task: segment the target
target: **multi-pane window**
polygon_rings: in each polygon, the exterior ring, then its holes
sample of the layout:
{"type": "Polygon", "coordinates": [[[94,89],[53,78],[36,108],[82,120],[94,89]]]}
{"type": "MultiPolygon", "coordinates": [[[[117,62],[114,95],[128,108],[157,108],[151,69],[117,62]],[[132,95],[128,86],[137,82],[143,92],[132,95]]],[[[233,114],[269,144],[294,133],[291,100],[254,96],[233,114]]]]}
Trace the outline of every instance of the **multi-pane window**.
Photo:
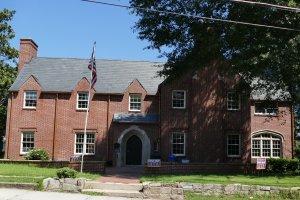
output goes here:
{"type": "Polygon", "coordinates": [[[240,108],[240,97],[238,93],[234,91],[230,91],[232,92],[228,92],[227,95],[227,110],[239,110],[240,108]]]}
{"type": "Polygon", "coordinates": [[[82,110],[80,109],[84,110],[88,108],[88,93],[86,92],[79,92],[77,95],[77,109],[82,110]]]}
{"type": "Polygon", "coordinates": [[[260,134],[252,136],[252,157],[280,157],[281,155],[281,138],[278,136],[273,134],[267,133],[262,133],[264,134],[260,134]]]}
{"type": "Polygon", "coordinates": [[[172,107],[175,108],[179,108],[184,109],[186,106],[186,91],[182,90],[175,90],[173,91],[172,92],[172,107]]]}
{"type": "Polygon", "coordinates": [[[265,101],[267,102],[256,102],[255,105],[255,114],[262,115],[277,115],[278,113],[278,107],[276,103],[277,102],[269,102],[265,101]]]}
{"type": "Polygon", "coordinates": [[[140,111],[141,109],[141,94],[130,94],[129,97],[129,111],[140,111]]]}
{"type": "Polygon", "coordinates": [[[35,91],[25,91],[24,96],[24,108],[36,108],[37,102],[37,92],[35,91]]]}
{"type": "Polygon", "coordinates": [[[27,153],[32,149],[34,148],[34,132],[28,131],[29,132],[25,131],[27,132],[22,132],[21,149],[21,153],[23,154],[27,153]]]}
{"type": "Polygon", "coordinates": [[[232,134],[227,136],[227,156],[232,157],[240,156],[240,135],[238,134],[232,134]]]}
{"type": "MultiPolygon", "coordinates": [[[[86,133],[86,154],[90,154],[91,155],[95,154],[95,134],[93,133],[86,133]]],[[[83,153],[84,141],[84,133],[76,133],[75,148],[75,154],[81,154],[83,153]]]]}
{"type": "Polygon", "coordinates": [[[177,156],[184,156],[185,154],[185,134],[180,132],[174,132],[172,135],[172,153],[177,156]]]}

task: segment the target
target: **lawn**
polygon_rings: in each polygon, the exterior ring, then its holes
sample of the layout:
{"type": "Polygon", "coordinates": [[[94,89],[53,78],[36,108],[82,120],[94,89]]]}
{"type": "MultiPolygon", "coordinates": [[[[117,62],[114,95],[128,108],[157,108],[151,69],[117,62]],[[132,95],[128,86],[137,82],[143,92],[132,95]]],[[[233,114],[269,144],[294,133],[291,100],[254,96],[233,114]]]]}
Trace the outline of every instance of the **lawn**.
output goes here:
{"type": "Polygon", "coordinates": [[[269,195],[248,195],[250,196],[244,195],[234,195],[214,196],[206,196],[195,193],[186,193],[185,195],[185,199],[188,200],[244,200],[246,199],[257,200],[299,200],[300,198],[300,194],[299,192],[289,193],[291,192],[286,193],[273,194],[269,195]]]}
{"type": "MultiPolygon", "coordinates": [[[[0,182],[8,182],[29,183],[36,183],[44,179],[45,178],[52,177],[56,177],[56,174],[57,168],[46,168],[38,167],[34,165],[30,164],[31,165],[19,164],[6,164],[0,163],[0,182]]],[[[84,173],[78,173],[77,177],[81,177],[89,179],[96,179],[100,177],[100,175],[98,174],[84,173]]]]}
{"type": "Polygon", "coordinates": [[[179,182],[202,183],[209,183],[228,184],[237,183],[249,185],[263,185],[274,186],[291,187],[300,186],[300,176],[272,176],[244,175],[240,174],[232,175],[227,175],[205,174],[195,174],[193,175],[146,175],[140,178],[142,182],[149,181],[153,182],[172,183],[179,182]]]}

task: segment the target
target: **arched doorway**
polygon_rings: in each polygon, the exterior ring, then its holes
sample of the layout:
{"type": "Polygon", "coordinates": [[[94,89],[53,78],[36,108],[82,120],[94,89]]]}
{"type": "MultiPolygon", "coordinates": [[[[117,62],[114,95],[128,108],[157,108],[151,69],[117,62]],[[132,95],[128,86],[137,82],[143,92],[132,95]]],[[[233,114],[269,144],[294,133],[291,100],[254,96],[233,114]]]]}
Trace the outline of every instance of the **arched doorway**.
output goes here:
{"type": "MultiPolygon", "coordinates": [[[[128,163],[126,157],[131,156],[131,155],[127,155],[127,147],[130,148],[130,146],[134,146],[134,148],[137,148],[136,146],[142,146],[138,148],[141,150],[137,151],[141,154],[139,164],[135,164],[137,165],[141,165],[145,164],[150,157],[150,148],[151,150],[150,140],[145,131],[137,126],[133,125],[123,131],[118,139],[118,143],[120,144],[119,152],[117,153],[116,160],[116,165],[119,167],[126,165],[131,165],[126,163],[128,163]],[[129,142],[130,143],[138,143],[140,142],[142,144],[135,145],[126,144],[129,142]],[[136,141],[139,140],[139,142],[136,141]]],[[[132,157],[137,157],[137,155],[133,156],[133,154],[132,157]]]]}
{"type": "Polygon", "coordinates": [[[126,165],[141,165],[142,157],[142,142],[138,136],[134,135],[127,140],[126,145],[126,165]]]}

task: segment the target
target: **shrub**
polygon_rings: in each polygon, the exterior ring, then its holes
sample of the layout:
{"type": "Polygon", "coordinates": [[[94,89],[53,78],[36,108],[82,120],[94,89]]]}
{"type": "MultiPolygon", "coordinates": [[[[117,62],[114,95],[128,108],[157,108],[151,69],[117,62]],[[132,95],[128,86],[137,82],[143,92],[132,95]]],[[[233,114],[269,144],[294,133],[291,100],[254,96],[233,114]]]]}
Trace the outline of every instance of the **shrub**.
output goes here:
{"type": "Polygon", "coordinates": [[[300,145],[298,145],[295,149],[295,154],[298,159],[300,159],[300,145]]]}
{"type": "Polygon", "coordinates": [[[57,173],[57,177],[60,178],[76,178],[77,174],[77,173],[78,172],[73,169],[67,167],[63,167],[65,168],[58,169],[56,173],[57,173]]]}
{"type": "Polygon", "coordinates": [[[49,157],[47,152],[43,149],[33,149],[31,150],[26,154],[25,159],[28,160],[42,160],[44,161],[49,160],[49,157]]]}
{"type": "Polygon", "coordinates": [[[277,159],[273,158],[269,158],[271,159],[268,159],[268,171],[272,173],[279,174],[295,174],[299,173],[300,167],[300,161],[297,159],[285,159],[281,158],[277,159]]]}

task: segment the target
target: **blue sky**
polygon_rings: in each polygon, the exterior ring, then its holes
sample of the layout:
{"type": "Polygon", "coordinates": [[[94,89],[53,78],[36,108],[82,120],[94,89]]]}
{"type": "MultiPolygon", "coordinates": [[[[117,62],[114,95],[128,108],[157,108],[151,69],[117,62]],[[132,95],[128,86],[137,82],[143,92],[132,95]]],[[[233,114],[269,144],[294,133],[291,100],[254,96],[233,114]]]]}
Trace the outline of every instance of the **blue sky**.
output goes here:
{"type": "MultiPolygon", "coordinates": [[[[12,47],[19,49],[19,38],[32,38],[39,46],[38,56],[43,57],[66,57],[89,58],[91,52],[93,40],[97,42],[96,57],[110,59],[135,60],[165,61],[165,58],[158,58],[159,54],[157,50],[147,50],[143,49],[150,43],[141,40],[137,38],[137,34],[132,28],[137,20],[137,17],[129,14],[128,10],[121,8],[111,7],[83,2],[79,0],[1,0],[0,9],[6,8],[15,10],[16,14],[12,22],[13,29],[15,30],[16,36],[11,42],[12,47]]],[[[128,4],[128,0],[102,0],[104,1],[114,3],[128,4]]]]}

